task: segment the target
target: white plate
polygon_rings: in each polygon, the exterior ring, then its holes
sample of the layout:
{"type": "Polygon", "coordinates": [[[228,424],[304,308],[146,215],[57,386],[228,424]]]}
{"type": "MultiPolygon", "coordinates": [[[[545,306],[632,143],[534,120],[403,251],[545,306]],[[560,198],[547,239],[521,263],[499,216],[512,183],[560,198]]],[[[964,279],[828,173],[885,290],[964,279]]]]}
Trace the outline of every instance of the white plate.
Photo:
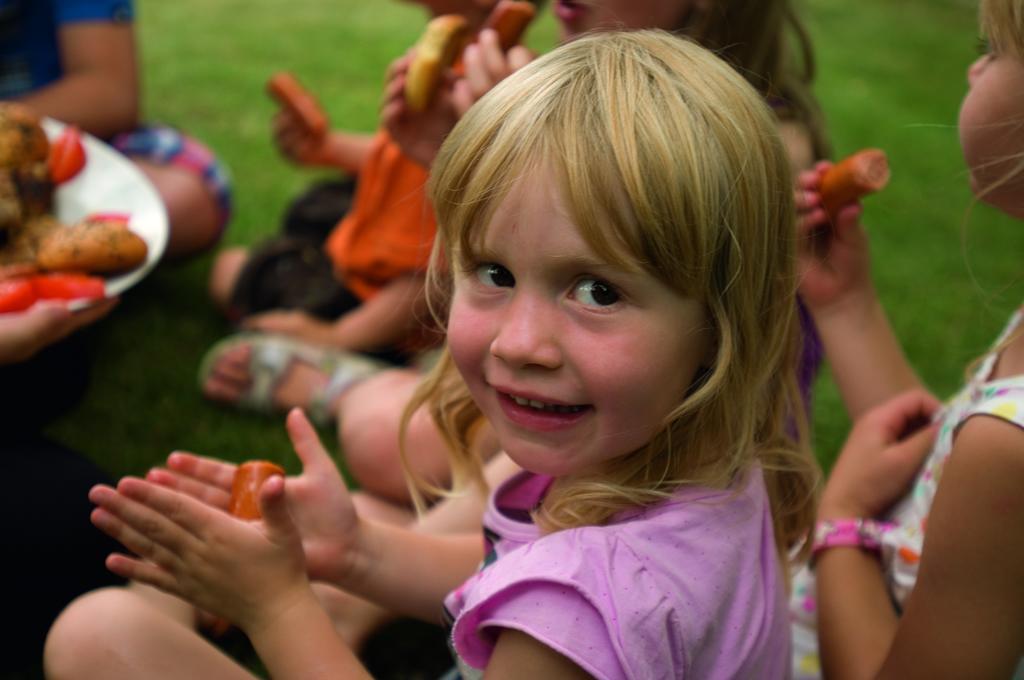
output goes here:
{"type": "MultiPolygon", "coordinates": [[[[55,216],[64,224],[71,225],[93,213],[122,213],[130,216],[129,227],[146,242],[148,249],[146,261],[136,269],[106,279],[106,293],[108,297],[119,295],[145,277],[163,255],[168,235],[168,220],[166,211],[153,185],[131,161],[97,138],[82,131],[81,135],[86,158],[85,166],[76,176],[58,186],[55,193],[55,216]]],[[[64,124],[49,118],[43,118],[42,126],[51,141],[62,131],[64,124]]]]}

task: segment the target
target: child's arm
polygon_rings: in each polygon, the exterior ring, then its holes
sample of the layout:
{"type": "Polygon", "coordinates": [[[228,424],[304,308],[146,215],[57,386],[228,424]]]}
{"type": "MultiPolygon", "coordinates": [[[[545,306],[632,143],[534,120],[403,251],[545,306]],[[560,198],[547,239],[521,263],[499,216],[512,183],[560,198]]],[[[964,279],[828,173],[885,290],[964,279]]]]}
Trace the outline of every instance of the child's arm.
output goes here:
{"type": "Polygon", "coordinates": [[[136,128],[139,109],[139,91],[134,33],[131,25],[108,22],[83,22],[64,26],[59,31],[58,38],[64,75],[55,82],[18,98],[39,113],[69,123],[73,123],[88,132],[102,138],[136,128]]]}
{"type": "Polygon", "coordinates": [[[286,109],[282,109],[275,114],[272,125],[272,132],[275,145],[280,153],[291,162],[301,165],[328,167],[356,175],[363,166],[372,145],[372,135],[336,130],[319,135],[312,134],[308,128],[301,122],[296,114],[286,109]]]}
{"type": "Polygon", "coordinates": [[[868,238],[859,220],[861,214],[859,205],[851,204],[841,209],[831,223],[822,207],[819,192],[822,176],[830,165],[822,162],[812,171],[801,173],[797,192],[802,192],[798,207],[802,212],[799,228],[800,240],[801,296],[811,312],[823,342],[830,366],[851,418],[856,418],[870,408],[905,390],[920,386],[920,381],[906,359],[874,288],[870,275],[868,238]]]}
{"type": "Polygon", "coordinates": [[[1016,426],[995,418],[976,415],[961,428],[944,472],[929,518],[917,584],[911,594],[880,677],[908,677],[909,672],[925,677],[1011,677],[1024,649],[1024,541],[1020,541],[1020,530],[1024,525],[1024,505],[1020,496],[1024,483],[1024,433],[1016,426]]]}
{"type": "Polygon", "coordinates": [[[423,322],[428,313],[425,306],[424,279],[422,275],[411,275],[396,280],[356,308],[334,321],[323,321],[301,311],[272,311],[248,317],[242,325],[249,329],[286,334],[312,343],[356,351],[375,349],[398,343],[423,322]]]}
{"type": "MultiPolygon", "coordinates": [[[[974,416],[960,429],[952,452],[943,469],[940,486],[928,519],[928,529],[916,583],[901,618],[878,632],[872,665],[862,668],[863,674],[881,677],[1010,677],[1021,656],[1024,633],[1024,545],[1019,539],[1019,528],[1024,525],[1024,508],[1019,491],[1024,485],[1024,435],[1018,427],[987,416],[974,416]]],[[[826,672],[833,669],[840,678],[844,662],[864,657],[865,652],[857,647],[865,635],[845,635],[831,624],[845,621],[848,631],[853,632],[855,611],[850,593],[843,600],[832,595],[849,589],[854,571],[842,572],[841,553],[830,549],[819,563],[819,599],[822,652],[826,672]]],[[[877,627],[877,620],[860,620],[861,632],[877,627]]],[[[869,567],[879,574],[877,561],[861,565],[863,574],[869,567]]]]}
{"type": "Polygon", "coordinates": [[[468,46],[463,53],[464,76],[457,77],[450,72],[446,74],[436,94],[422,112],[412,111],[404,97],[406,76],[411,58],[411,53],[394,62],[391,67],[382,110],[382,123],[406,156],[426,167],[430,167],[444,139],[469,107],[501,80],[531,61],[534,57],[526,48],[519,46],[512,47],[507,54],[501,50],[498,34],[493,30],[484,30],[480,34],[478,41],[468,46]]]}
{"type": "MultiPolygon", "coordinates": [[[[905,393],[871,410],[856,422],[829,478],[818,512],[818,520],[872,519],[902,496],[932,444],[935,432],[933,427],[924,428],[905,438],[906,433],[939,408],[939,402],[922,390],[905,393]]],[[[823,665],[826,671],[849,673],[849,677],[869,677],[868,669],[878,668],[898,623],[882,574],[877,556],[855,547],[833,547],[816,554],[819,635],[823,665]]]]}
{"type": "MultiPolygon", "coordinates": [[[[311,580],[326,581],[401,613],[436,621],[442,598],[472,573],[484,554],[479,531],[440,538],[409,536],[413,532],[368,523],[359,519],[338,469],[301,412],[295,409],[287,418],[287,427],[296,452],[303,464],[302,474],[286,479],[285,488],[292,520],[301,539],[307,572],[311,580]],[[408,578],[409,573],[417,573],[417,579],[408,578]]],[[[169,457],[167,470],[156,469],[148,473],[147,480],[190,496],[225,515],[236,465],[177,451],[169,457]]]]}

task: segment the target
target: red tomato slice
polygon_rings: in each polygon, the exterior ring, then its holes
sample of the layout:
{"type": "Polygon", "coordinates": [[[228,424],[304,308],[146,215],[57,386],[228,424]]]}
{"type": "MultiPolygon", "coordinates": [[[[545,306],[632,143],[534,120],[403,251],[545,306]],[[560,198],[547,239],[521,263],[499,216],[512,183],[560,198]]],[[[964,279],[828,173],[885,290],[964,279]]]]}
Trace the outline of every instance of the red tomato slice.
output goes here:
{"type": "Polygon", "coordinates": [[[68,273],[51,273],[32,276],[31,280],[37,299],[54,299],[69,300],[86,299],[93,300],[105,298],[105,283],[103,279],[82,274],[68,273]]]}
{"type": "Polygon", "coordinates": [[[0,313],[7,313],[21,311],[32,306],[36,300],[37,296],[32,281],[25,277],[0,280],[0,313]]]}
{"type": "Polygon", "coordinates": [[[81,135],[79,129],[73,125],[67,125],[51,143],[48,162],[50,177],[55,184],[66,182],[78,174],[84,166],[86,161],[84,148],[81,141],[81,135]]]}

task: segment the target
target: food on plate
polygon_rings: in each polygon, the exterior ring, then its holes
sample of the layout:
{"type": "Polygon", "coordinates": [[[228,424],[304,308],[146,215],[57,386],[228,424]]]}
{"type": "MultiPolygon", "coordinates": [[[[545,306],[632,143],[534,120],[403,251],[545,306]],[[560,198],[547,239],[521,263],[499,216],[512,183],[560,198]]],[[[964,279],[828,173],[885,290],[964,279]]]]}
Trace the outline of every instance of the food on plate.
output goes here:
{"type": "Polygon", "coordinates": [[[283,71],[275,74],[267,81],[266,88],[271,97],[297,117],[312,136],[321,136],[326,133],[328,126],[328,119],[317,101],[301,84],[294,75],[288,72],[283,71]]]}
{"type": "Polygon", "coordinates": [[[0,166],[7,168],[22,168],[46,161],[49,150],[48,138],[41,126],[39,117],[29,108],[21,104],[5,101],[0,107],[0,166]]]}
{"type": "Polygon", "coordinates": [[[124,215],[94,215],[68,227],[51,230],[38,244],[36,262],[41,269],[52,271],[82,271],[106,274],[120,273],[136,268],[146,260],[148,249],[146,242],[128,228],[128,217],[124,215]]]}
{"type": "Polygon", "coordinates": [[[30,273],[17,274],[0,279],[0,314],[20,311],[30,308],[37,300],[99,300],[105,297],[105,283],[102,278],[76,273],[30,273]]]}
{"type": "Polygon", "coordinates": [[[499,0],[490,14],[484,28],[494,29],[498,34],[500,48],[505,51],[518,44],[526,28],[535,16],[536,12],[533,3],[523,0],[499,0]]]}
{"type": "Polygon", "coordinates": [[[40,118],[28,108],[18,103],[0,102],[0,270],[10,265],[27,265],[50,271],[70,271],[99,274],[119,274],[138,267],[146,261],[148,252],[147,242],[130,229],[128,215],[102,214],[90,216],[69,228],[53,214],[55,186],[71,179],[83,170],[88,161],[81,131],[73,125],[65,125],[52,140],[48,139],[40,118]]]}
{"type": "Polygon", "coordinates": [[[864,149],[849,156],[832,166],[822,178],[821,187],[822,205],[830,217],[834,217],[843,206],[863,196],[880,190],[886,186],[890,178],[890,170],[886,154],[880,149],[864,149]]]}
{"type": "Polygon", "coordinates": [[[22,311],[32,306],[37,298],[31,281],[26,277],[0,280],[0,314],[22,311]]]}
{"type": "Polygon", "coordinates": [[[420,111],[426,109],[441,79],[443,72],[452,65],[466,43],[468,36],[468,23],[462,16],[450,14],[436,17],[429,22],[415,47],[415,52],[406,75],[405,93],[406,102],[413,111],[420,111]]]}
{"type": "Polygon", "coordinates": [[[71,179],[81,171],[86,161],[84,148],[81,139],[81,134],[77,126],[67,125],[57,136],[51,144],[48,162],[50,178],[54,184],[60,184],[71,179]]]}
{"type": "Polygon", "coordinates": [[[231,514],[242,519],[257,519],[261,517],[258,500],[258,492],[263,483],[270,477],[274,475],[284,476],[285,472],[283,468],[272,462],[264,460],[250,460],[239,465],[234,475],[228,509],[231,514]]]}
{"type": "Polygon", "coordinates": [[[53,185],[50,179],[48,165],[49,143],[38,116],[22,104],[5,102],[0,104],[0,246],[16,237],[19,231],[34,218],[47,214],[52,210],[53,185]]]}

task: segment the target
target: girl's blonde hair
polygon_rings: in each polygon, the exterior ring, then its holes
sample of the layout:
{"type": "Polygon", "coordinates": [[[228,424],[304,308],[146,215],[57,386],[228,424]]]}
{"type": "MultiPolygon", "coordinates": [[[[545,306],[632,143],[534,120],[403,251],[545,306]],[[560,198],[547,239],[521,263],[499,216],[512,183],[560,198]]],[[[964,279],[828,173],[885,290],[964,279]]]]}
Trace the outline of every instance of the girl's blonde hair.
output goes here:
{"type": "MultiPolygon", "coordinates": [[[[979,25],[981,32],[988,40],[991,46],[999,53],[1024,63],[1024,0],[981,0],[979,7],[979,25]]],[[[982,188],[977,197],[980,199],[1008,184],[1024,174],[1024,154],[1015,160],[1011,157],[1000,161],[1010,160],[1011,164],[1007,171],[997,180],[982,188]]],[[[1007,130],[1019,134],[1024,125],[1024,112],[1015,120],[1007,122],[1007,130]]]]}
{"type": "MultiPolygon", "coordinates": [[[[979,27],[981,33],[998,52],[1024,63],[1024,0],[982,0],[979,4],[979,27]]],[[[990,193],[1014,181],[1024,174],[1024,155],[1020,155],[1011,165],[1002,176],[981,189],[974,199],[980,200],[990,193]]],[[[979,369],[984,360],[993,353],[999,354],[1016,341],[1024,330],[1017,329],[983,355],[969,363],[965,371],[965,378],[969,380],[979,369]]],[[[1017,121],[1009,121],[1010,129],[1018,133],[1024,125],[1024,111],[1017,121]]]]}
{"type": "MultiPolygon", "coordinates": [[[[662,501],[683,483],[725,488],[756,461],[763,467],[772,501],[780,553],[806,534],[812,520],[817,469],[806,447],[796,442],[806,430],[795,376],[799,331],[796,315],[795,235],[789,163],[770,112],[761,98],[733,69],[704,49],[663,31],[600,33],[564,45],[511,76],[476,104],[449,135],[433,167],[430,190],[440,225],[428,283],[441,315],[451,292],[451,273],[482,239],[494,211],[515,183],[533,171],[546,171],[556,178],[574,223],[595,253],[613,263],[640,269],[705,306],[715,341],[716,355],[646,447],[614,460],[599,478],[562,478],[554,482],[536,519],[546,530],[603,523],[621,510],[662,501]]],[[[447,354],[423,383],[406,410],[405,424],[417,408],[426,403],[452,449],[455,485],[481,479],[480,460],[472,451],[472,438],[481,416],[465,388],[455,388],[447,354]]]]}
{"type": "Polygon", "coordinates": [[[979,7],[979,23],[982,34],[1002,52],[1024,62],[1024,0],[981,0],[979,7]]]}

